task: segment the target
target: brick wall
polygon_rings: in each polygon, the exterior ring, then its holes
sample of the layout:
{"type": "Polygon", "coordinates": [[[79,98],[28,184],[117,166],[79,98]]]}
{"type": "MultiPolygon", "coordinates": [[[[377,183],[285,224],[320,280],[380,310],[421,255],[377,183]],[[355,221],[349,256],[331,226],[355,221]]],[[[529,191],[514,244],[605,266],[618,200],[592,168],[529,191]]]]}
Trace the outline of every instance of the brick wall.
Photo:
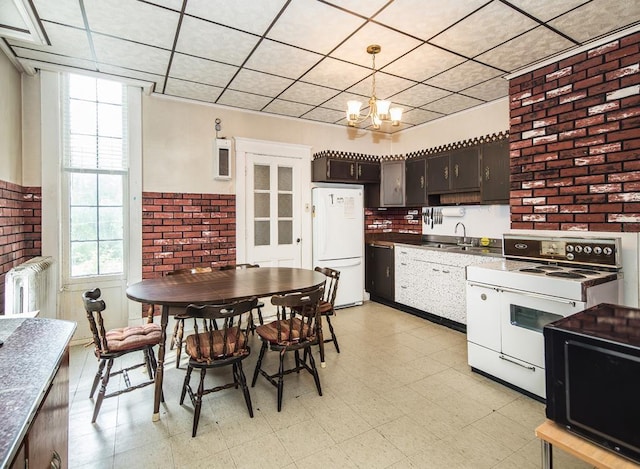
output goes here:
{"type": "Polygon", "coordinates": [[[163,193],[145,192],[143,196],[143,243],[142,252],[143,278],[158,277],[167,271],[198,266],[223,265],[235,263],[236,251],[235,239],[236,223],[235,195],[164,193],[163,193]]]}
{"type": "Polygon", "coordinates": [[[408,208],[397,208],[375,209],[365,208],[365,235],[384,233],[403,233],[422,234],[421,214],[419,210],[408,208]]]}
{"type": "Polygon", "coordinates": [[[5,274],[13,267],[41,254],[41,189],[37,187],[24,187],[0,180],[0,311],[4,313],[4,290],[5,274]]]}
{"type": "Polygon", "coordinates": [[[511,227],[515,229],[534,229],[627,232],[640,232],[640,32],[599,46],[510,80],[511,227]]]}

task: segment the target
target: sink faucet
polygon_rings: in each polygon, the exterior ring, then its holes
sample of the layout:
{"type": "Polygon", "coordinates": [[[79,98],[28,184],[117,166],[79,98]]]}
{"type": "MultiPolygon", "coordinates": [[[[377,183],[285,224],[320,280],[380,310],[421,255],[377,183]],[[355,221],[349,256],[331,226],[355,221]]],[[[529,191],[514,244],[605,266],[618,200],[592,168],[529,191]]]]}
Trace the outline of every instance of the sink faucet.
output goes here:
{"type": "Polygon", "coordinates": [[[465,245],[466,243],[466,229],[465,225],[461,222],[459,222],[455,225],[454,234],[457,234],[458,227],[462,225],[463,235],[461,242],[458,242],[459,245],[465,245]]]}

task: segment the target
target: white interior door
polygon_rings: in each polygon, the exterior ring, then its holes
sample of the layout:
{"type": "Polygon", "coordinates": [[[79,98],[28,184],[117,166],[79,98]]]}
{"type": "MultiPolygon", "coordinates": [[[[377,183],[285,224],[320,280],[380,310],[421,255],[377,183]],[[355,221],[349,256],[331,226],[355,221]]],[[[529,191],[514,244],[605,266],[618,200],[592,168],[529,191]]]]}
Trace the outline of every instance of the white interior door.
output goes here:
{"type": "Polygon", "coordinates": [[[250,262],[265,266],[301,267],[302,252],[301,247],[301,209],[300,184],[301,164],[299,160],[285,157],[278,157],[249,153],[247,157],[246,186],[246,236],[247,258],[250,262]]]}

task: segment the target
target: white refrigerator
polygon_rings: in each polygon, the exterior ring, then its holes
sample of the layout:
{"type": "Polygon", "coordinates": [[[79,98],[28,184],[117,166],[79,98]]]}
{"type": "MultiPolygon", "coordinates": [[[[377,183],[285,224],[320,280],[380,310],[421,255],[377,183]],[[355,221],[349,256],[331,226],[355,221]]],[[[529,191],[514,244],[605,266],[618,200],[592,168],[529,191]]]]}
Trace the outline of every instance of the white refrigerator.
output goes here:
{"type": "Polygon", "coordinates": [[[344,307],[363,304],[364,293],[364,191],[362,185],[337,185],[324,185],[312,188],[313,214],[313,266],[328,267],[340,271],[340,275],[335,303],[335,307],[344,307]]]}

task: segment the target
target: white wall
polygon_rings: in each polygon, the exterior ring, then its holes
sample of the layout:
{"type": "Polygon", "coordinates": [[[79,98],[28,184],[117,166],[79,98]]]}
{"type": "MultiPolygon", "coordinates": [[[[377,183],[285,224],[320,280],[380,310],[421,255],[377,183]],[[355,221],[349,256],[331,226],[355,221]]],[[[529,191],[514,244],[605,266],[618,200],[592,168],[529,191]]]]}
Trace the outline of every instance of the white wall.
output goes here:
{"type": "Polygon", "coordinates": [[[22,99],[20,74],[8,59],[5,54],[0,52],[0,171],[0,180],[14,183],[23,186],[22,173],[22,99]]]}
{"type": "Polygon", "coordinates": [[[425,235],[433,235],[462,236],[462,228],[460,227],[455,235],[455,227],[458,222],[462,222],[466,230],[466,236],[477,238],[484,237],[500,239],[505,232],[509,231],[510,225],[510,214],[508,205],[470,205],[468,206],[458,206],[464,211],[464,215],[460,217],[452,217],[442,216],[442,224],[434,224],[433,228],[429,225],[425,224],[423,217],[422,232],[425,235]]]}

